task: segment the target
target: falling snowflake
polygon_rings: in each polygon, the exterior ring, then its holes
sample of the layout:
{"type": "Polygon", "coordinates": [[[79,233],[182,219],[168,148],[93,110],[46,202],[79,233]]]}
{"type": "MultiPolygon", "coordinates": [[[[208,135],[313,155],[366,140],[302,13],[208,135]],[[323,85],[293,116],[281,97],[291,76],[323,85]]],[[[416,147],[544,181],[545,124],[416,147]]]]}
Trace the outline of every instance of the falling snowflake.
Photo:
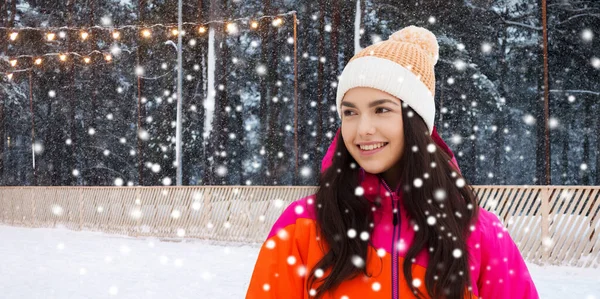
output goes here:
{"type": "Polygon", "coordinates": [[[306,274],[306,270],[307,271],[305,266],[300,265],[297,269],[297,272],[300,277],[302,277],[306,274]]]}
{"type": "Polygon", "coordinates": [[[296,258],[293,256],[289,256],[287,259],[287,263],[290,265],[294,265],[296,262],[296,258]]]}
{"type": "Polygon", "coordinates": [[[110,51],[112,55],[117,56],[121,54],[121,49],[118,45],[114,44],[116,45],[111,46],[110,51]]]}
{"type": "Polygon", "coordinates": [[[359,186],[355,188],[355,195],[358,196],[362,196],[364,195],[364,191],[363,187],[359,186]]]}
{"type": "Polygon", "coordinates": [[[432,226],[436,224],[436,218],[433,216],[429,216],[427,219],[427,221],[428,225],[432,226]]]}
{"type": "Polygon", "coordinates": [[[357,233],[355,229],[349,229],[347,233],[348,237],[352,239],[356,237],[357,233]]]}
{"type": "Polygon", "coordinates": [[[138,76],[143,76],[144,74],[144,68],[141,66],[137,66],[135,69],[135,74],[138,76]]]}
{"type": "Polygon", "coordinates": [[[282,240],[287,240],[289,238],[289,234],[286,230],[282,229],[277,232],[277,236],[282,240]]]}
{"type": "Polygon", "coordinates": [[[454,66],[457,70],[462,71],[466,69],[467,65],[465,62],[459,59],[458,59],[454,61],[454,66]]]}
{"type": "Polygon", "coordinates": [[[266,66],[262,65],[258,65],[256,69],[256,72],[260,75],[265,75],[267,73],[267,69],[266,66]]]}
{"type": "Polygon", "coordinates": [[[52,213],[57,216],[61,216],[63,213],[63,208],[60,206],[56,205],[52,207],[52,213]]]}
{"type": "Polygon", "coordinates": [[[171,178],[167,177],[165,177],[164,179],[163,177],[162,184],[167,186],[172,184],[172,182],[171,178]]]}
{"type": "Polygon", "coordinates": [[[280,208],[282,207],[284,203],[283,200],[279,199],[275,199],[273,202],[276,208],[280,208]]]}
{"type": "Polygon", "coordinates": [[[414,280],[413,278],[412,285],[417,288],[421,286],[421,280],[417,278],[415,278],[414,280]]]}
{"type": "Polygon", "coordinates": [[[104,26],[111,26],[112,24],[112,18],[111,20],[110,16],[104,16],[102,17],[101,18],[101,24],[104,26]]]}
{"type": "Polygon", "coordinates": [[[360,235],[361,240],[366,241],[369,239],[369,233],[365,231],[363,231],[360,235]]]}
{"type": "Polygon", "coordinates": [[[536,120],[533,115],[528,114],[523,117],[523,121],[528,125],[532,125],[535,124],[536,120]]]}
{"type": "Polygon", "coordinates": [[[37,154],[41,154],[44,150],[44,146],[41,143],[37,142],[33,145],[34,152],[37,154]]]}
{"type": "Polygon", "coordinates": [[[462,251],[459,249],[457,248],[453,250],[453,254],[454,258],[460,258],[462,255],[462,251]]]}
{"type": "Polygon", "coordinates": [[[355,267],[359,268],[363,268],[365,264],[364,260],[359,256],[357,255],[353,255],[352,258],[352,262],[355,267]]]}
{"type": "Polygon", "coordinates": [[[492,49],[492,45],[490,43],[486,42],[485,42],[483,43],[482,44],[481,49],[483,53],[490,53],[492,49]]]}
{"type": "Polygon", "coordinates": [[[132,210],[130,214],[132,218],[136,219],[140,219],[142,217],[142,213],[140,209],[138,208],[136,208],[132,210]]]}
{"type": "Polygon", "coordinates": [[[599,69],[600,69],[600,58],[594,57],[591,58],[591,63],[594,68],[599,69]]]}
{"type": "Polygon", "coordinates": [[[423,183],[423,180],[419,178],[416,178],[413,183],[416,188],[418,188],[422,187],[423,183]]]}
{"type": "Polygon", "coordinates": [[[122,186],[124,182],[122,178],[116,178],[114,181],[114,185],[117,186],[122,186]]]}
{"type": "Polygon", "coordinates": [[[438,189],[434,191],[434,198],[439,201],[442,201],[446,199],[447,198],[447,194],[445,190],[443,189],[438,189]]]}
{"type": "Polygon", "coordinates": [[[435,152],[437,148],[435,144],[432,143],[428,144],[427,149],[427,150],[429,153],[433,153],[435,152]]]}
{"type": "Polygon", "coordinates": [[[583,29],[585,30],[582,30],[581,36],[584,41],[589,42],[593,40],[594,35],[592,31],[593,30],[587,29],[583,29]]]}

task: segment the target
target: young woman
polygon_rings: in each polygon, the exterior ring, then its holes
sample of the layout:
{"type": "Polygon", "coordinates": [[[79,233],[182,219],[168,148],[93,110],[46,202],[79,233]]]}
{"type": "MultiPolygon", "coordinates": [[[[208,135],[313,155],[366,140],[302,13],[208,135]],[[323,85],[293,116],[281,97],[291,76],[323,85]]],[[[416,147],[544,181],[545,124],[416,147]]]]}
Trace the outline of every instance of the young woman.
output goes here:
{"type": "Polygon", "coordinates": [[[434,99],[435,88],[434,67],[437,61],[439,48],[435,36],[426,29],[410,26],[395,33],[389,39],[366,48],[354,56],[346,66],[339,81],[336,100],[342,126],[322,162],[322,172],[317,193],[293,202],[277,220],[261,249],[249,286],[246,298],[361,298],[539,298],[521,253],[496,215],[478,207],[475,192],[460,173],[453,154],[436,132],[434,125],[435,110],[434,99]]]}

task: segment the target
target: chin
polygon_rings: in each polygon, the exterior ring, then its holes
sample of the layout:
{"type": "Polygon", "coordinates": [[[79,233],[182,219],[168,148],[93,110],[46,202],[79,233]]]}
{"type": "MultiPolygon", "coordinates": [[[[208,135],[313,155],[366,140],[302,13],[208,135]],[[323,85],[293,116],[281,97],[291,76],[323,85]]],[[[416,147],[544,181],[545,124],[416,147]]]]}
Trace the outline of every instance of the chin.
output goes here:
{"type": "Polygon", "coordinates": [[[382,173],[386,171],[385,167],[384,167],[380,165],[373,165],[369,163],[364,164],[359,163],[360,166],[367,172],[373,174],[378,174],[382,173]]]}

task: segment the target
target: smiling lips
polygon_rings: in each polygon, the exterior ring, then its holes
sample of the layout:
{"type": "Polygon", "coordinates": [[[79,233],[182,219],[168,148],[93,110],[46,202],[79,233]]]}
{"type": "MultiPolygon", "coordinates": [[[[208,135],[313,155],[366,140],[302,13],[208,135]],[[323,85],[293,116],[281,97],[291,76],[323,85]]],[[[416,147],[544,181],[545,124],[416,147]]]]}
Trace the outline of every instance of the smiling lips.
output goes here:
{"type": "Polygon", "coordinates": [[[389,143],[385,142],[376,142],[378,143],[373,143],[366,145],[364,144],[360,145],[362,144],[356,145],[363,151],[371,151],[379,149],[387,145],[389,143]]]}

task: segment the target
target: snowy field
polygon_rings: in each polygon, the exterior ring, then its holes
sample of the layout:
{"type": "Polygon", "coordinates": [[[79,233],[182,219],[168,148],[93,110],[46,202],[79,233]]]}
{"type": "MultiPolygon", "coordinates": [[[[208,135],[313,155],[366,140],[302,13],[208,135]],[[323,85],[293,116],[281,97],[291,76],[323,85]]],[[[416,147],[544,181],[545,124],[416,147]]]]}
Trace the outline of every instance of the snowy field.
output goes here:
{"type": "MultiPolygon", "coordinates": [[[[55,298],[206,298],[224,299],[243,298],[259,249],[259,245],[216,244],[205,241],[188,241],[182,242],[166,241],[150,238],[137,239],[129,237],[92,232],[80,232],[63,229],[34,229],[0,226],[0,297],[4,299],[55,298]]],[[[600,299],[600,269],[582,269],[571,267],[544,267],[528,264],[541,298],[569,298],[600,299]]]]}

